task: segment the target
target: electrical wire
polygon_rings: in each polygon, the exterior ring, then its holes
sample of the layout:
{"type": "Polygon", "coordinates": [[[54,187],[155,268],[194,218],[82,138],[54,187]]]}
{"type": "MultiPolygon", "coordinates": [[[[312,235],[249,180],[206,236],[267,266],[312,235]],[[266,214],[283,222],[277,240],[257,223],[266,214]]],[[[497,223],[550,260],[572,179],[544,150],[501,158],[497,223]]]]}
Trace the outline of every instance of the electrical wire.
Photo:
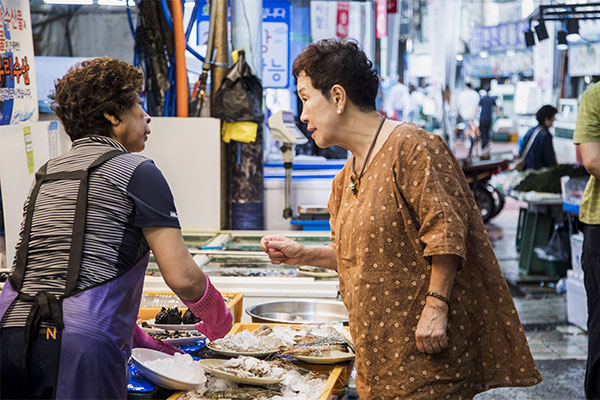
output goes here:
{"type": "MultiPolygon", "coordinates": [[[[173,33],[173,23],[171,14],[166,0],[161,0],[160,2],[163,13],[168,26],[173,33]]],[[[186,35],[186,50],[189,52],[201,61],[204,62],[205,58],[198,53],[187,43],[188,35],[186,35]]],[[[199,0],[196,0],[196,5],[197,5],[199,0]]],[[[189,23],[191,24],[192,19],[189,23]]]]}

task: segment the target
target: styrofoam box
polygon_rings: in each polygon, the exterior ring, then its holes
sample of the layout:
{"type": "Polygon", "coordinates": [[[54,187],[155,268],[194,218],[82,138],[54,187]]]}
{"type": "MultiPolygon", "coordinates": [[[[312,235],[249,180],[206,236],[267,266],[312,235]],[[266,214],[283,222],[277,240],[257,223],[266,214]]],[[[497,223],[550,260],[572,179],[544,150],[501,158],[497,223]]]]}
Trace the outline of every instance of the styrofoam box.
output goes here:
{"type": "MultiPolygon", "coordinates": [[[[285,201],[285,180],[282,178],[265,178],[264,183],[264,224],[266,230],[290,230],[294,229],[289,219],[283,219],[283,212],[285,201]]],[[[319,205],[326,208],[331,192],[331,188],[333,176],[311,179],[292,179],[291,184],[291,191],[290,202],[294,215],[297,215],[299,205],[319,205]]]]}
{"type": "Polygon", "coordinates": [[[581,258],[584,238],[582,233],[577,233],[570,236],[571,252],[571,265],[574,270],[578,271],[582,271],[581,258]]]}
{"type": "Polygon", "coordinates": [[[566,288],[567,298],[567,310],[568,322],[579,327],[580,328],[587,331],[587,321],[588,317],[587,304],[587,297],[583,280],[583,271],[571,270],[567,270],[566,288]]]}

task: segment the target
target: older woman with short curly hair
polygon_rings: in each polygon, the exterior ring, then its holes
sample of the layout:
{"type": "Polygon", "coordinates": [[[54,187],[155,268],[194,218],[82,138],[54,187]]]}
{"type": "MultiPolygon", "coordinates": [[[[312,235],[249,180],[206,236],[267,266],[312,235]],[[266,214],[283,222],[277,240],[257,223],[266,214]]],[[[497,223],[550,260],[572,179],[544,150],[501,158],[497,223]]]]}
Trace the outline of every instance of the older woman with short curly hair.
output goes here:
{"type": "Polygon", "coordinates": [[[354,154],[334,179],[329,204],[332,245],[310,248],[283,236],[265,236],[260,244],[274,263],[311,265],[338,271],[342,298],[349,312],[349,326],[356,349],[357,392],[362,399],[466,399],[490,388],[505,386],[530,386],[542,381],[533,361],[514,305],[488,238],[471,191],[458,163],[442,139],[411,124],[388,120],[374,109],[379,79],[371,63],[354,41],[321,40],[308,46],[294,61],[293,72],[297,79],[298,94],[304,105],[301,117],[320,148],[338,144],[354,154]]]}
{"type": "Polygon", "coordinates": [[[136,324],[146,266],[152,249],[166,283],[201,321],[195,327],[211,339],[223,337],[231,327],[232,317],[221,296],[193,260],[183,241],[173,198],[166,180],[151,160],[132,153],[143,150],[150,131],[150,118],[142,107],[139,94],[144,77],[140,70],[122,61],[107,56],[80,62],[56,83],[56,97],[53,107],[73,142],[71,150],[47,163],[36,173],[34,185],[25,204],[23,226],[13,267],[8,281],[0,294],[0,343],[1,379],[0,398],[64,398],[125,399],[127,395],[127,363],[133,347],[146,347],[171,354],[182,351],[147,335],[136,324]]]}

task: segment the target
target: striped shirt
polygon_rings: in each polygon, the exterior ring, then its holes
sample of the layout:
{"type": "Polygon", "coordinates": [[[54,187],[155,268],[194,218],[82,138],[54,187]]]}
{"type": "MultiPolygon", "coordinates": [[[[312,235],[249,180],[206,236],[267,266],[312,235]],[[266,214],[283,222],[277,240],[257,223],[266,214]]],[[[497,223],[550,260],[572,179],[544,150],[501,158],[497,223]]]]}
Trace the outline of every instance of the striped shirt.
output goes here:
{"type": "MultiPolygon", "coordinates": [[[[127,153],[112,158],[90,172],[82,258],[77,285],[77,291],[101,284],[125,272],[149,251],[149,247],[143,236],[141,228],[147,226],[179,227],[172,195],[163,176],[150,160],[140,155],[127,153]]],[[[64,293],[79,180],[56,180],[43,183],[38,195],[33,216],[27,263],[22,289],[23,293],[30,295],[43,291],[59,296],[64,293]]],[[[47,174],[85,169],[102,154],[115,149],[126,151],[122,145],[110,138],[99,136],[89,136],[75,141],[70,151],[48,162],[47,174]]],[[[24,326],[32,303],[16,300],[9,308],[1,323],[1,327],[24,326]]],[[[21,243],[23,231],[22,223],[18,247],[21,243]]],[[[28,207],[29,195],[24,208],[28,207]]]]}
{"type": "MultiPolygon", "coordinates": [[[[581,101],[579,105],[578,114],[574,136],[574,143],[577,144],[589,142],[600,142],[600,82],[598,82],[584,92],[581,101]]],[[[600,181],[592,175],[588,180],[581,202],[579,215],[579,219],[586,224],[600,225],[600,181]]]]}

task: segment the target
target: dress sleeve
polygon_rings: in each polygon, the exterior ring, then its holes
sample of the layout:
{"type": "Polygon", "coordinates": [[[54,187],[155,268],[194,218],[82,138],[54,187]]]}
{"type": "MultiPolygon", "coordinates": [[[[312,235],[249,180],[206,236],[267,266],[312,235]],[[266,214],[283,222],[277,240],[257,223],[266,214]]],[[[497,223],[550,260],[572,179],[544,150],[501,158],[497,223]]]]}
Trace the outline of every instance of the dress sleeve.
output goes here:
{"type": "Polygon", "coordinates": [[[424,256],[453,254],[461,257],[461,267],[466,259],[466,241],[468,230],[468,220],[473,211],[475,204],[469,187],[458,163],[443,140],[437,135],[415,128],[407,130],[404,141],[400,146],[400,152],[395,170],[398,194],[408,206],[417,222],[419,239],[424,247],[424,256]]]}
{"type": "Polygon", "coordinates": [[[180,228],[178,217],[174,202],[173,196],[166,180],[161,172],[151,160],[147,160],[140,164],[134,172],[127,188],[127,194],[132,200],[135,206],[134,226],[138,227],[169,227],[180,228]]]}

